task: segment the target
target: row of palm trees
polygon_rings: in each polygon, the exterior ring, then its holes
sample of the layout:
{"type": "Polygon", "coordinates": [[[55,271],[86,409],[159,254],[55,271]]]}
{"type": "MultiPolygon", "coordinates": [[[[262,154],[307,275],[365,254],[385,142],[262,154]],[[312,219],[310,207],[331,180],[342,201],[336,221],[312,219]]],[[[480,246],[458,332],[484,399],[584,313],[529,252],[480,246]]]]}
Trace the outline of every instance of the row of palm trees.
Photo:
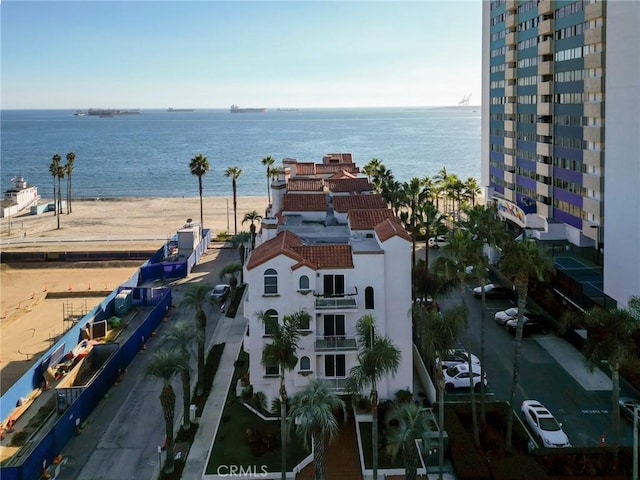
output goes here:
{"type": "Polygon", "coordinates": [[[60,229],[60,216],[62,213],[62,193],[61,182],[63,178],[67,177],[66,188],[66,214],[72,213],[71,198],[72,198],[71,189],[71,180],[74,168],[74,164],[76,156],[74,152],[69,152],[66,156],[66,163],[62,165],[60,155],[56,153],[52,158],[52,162],[49,167],[49,171],[53,178],[54,215],[57,216],[57,228],[60,229]]]}
{"type": "MultiPolygon", "coordinates": [[[[189,165],[190,173],[198,178],[199,195],[200,203],[200,224],[204,229],[203,214],[203,177],[209,172],[210,168],[209,159],[200,153],[191,159],[189,165]]],[[[234,235],[238,235],[237,220],[237,183],[242,173],[242,169],[236,166],[230,166],[224,172],[224,176],[232,180],[233,209],[234,223],[234,235]]],[[[275,160],[270,156],[262,158],[262,164],[266,166],[268,200],[271,205],[270,181],[278,176],[279,168],[273,167],[275,160]]],[[[251,226],[254,227],[254,222],[258,217],[263,218],[254,211],[257,214],[251,219],[246,216],[242,223],[246,221],[251,221],[251,226]]],[[[254,235],[255,229],[252,233],[254,235]]]]}

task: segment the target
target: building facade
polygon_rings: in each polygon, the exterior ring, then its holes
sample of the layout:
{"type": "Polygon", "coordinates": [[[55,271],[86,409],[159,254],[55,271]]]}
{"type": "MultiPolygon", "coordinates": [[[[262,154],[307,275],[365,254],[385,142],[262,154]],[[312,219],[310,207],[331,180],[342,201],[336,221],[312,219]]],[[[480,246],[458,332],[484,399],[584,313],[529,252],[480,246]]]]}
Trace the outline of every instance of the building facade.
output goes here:
{"type": "Polygon", "coordinates": [[[301,328],[297,364],[293,371],[285,374],[287,392],[292,394],[308,385],[313,378],[325,379],[338,394],[346,394],[346,380],[352,367],[357,365],[356,323],[365,313],[374,316],[377,334],[389,337],[402,353],[400,368],[396,375],[383,380],[378,386],[380,398],[393,398],[397,390],[413,388],[412,336],[411,327],[411,238],[379,196],[372,193],[370,186],[339,169],[330,174],[325,172],[324,162],[312,168],[305,164],[301,170],[290,158],[273,186],[273,207],[264,220],[254,248],[244,266],[244,277],[248,287],[244,305],[245,316],[249,319],[249,332],[243,345],[249,356],[249,376],[254,392],[263,392],[269,401],[278,397],[279,373],[276,365],[261,365],[263,345],[271,341],[267,318],[275,318],[281,321],[284,316],[303,310],[309,314],[310,322],[301,328]]]}
{"type": "Polygon", "coordinates": [[[539,239],[565,240],[579,247],[593,247],[604,262],[604,292],[624,307],[631,295],[640,295],[640,202],[637,195],[629,195],[640,183],[639,115],[640,3],[585,0],[497,0],[483,3],[483,73],[482,184],[487,190],[487,198],[497,199],[508,218],[524,229],[534,228],[539,239]]]}

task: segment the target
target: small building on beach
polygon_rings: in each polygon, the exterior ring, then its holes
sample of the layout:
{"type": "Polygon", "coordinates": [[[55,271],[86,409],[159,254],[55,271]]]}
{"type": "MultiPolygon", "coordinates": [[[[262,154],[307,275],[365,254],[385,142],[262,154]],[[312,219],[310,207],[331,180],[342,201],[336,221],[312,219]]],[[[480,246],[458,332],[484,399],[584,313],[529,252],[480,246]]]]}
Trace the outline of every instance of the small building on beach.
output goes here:
{"type": "Polygon", "coordinates": [[[3,218],[18,214],[21,211],[37,203],[40,197],[37,191],[37,187],[28,183],[22,176],[12,177],[13,187],[4,192],[4,197],[1,201],[0,216],[3,218]]]}

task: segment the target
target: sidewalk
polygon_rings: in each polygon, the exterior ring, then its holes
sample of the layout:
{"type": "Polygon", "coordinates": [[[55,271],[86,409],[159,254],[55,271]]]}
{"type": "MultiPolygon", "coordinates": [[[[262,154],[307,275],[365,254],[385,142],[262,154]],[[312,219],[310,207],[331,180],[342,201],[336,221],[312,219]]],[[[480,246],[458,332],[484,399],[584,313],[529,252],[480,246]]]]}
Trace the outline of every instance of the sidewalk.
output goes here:
{"type": "Polygon", "coordinates": [[[235,318],[221,318],[211,340],[210,345],[225,343],[219,366],[208,398],[200,418],[195,420],[200,424],[191,447],[182,474],[182,479],[199,479],[203,477],[221,417],[225,401],[230,388],[234,369],[234,363],[238,356],[248,324],[247,319],[240,315],[235,318]]]}

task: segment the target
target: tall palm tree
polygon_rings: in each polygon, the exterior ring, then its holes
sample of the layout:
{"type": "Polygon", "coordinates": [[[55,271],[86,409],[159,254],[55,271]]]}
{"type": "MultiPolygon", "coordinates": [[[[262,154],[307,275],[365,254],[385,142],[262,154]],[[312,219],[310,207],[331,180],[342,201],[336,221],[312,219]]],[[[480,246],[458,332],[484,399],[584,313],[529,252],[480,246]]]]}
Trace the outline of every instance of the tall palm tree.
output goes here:
{"type": "MultiPolygon", "coordinates": [[[[441,170],[436,174],[434,178],[436,189],[438,193],[438,198],[443,195],[444,199],[444,204],[443,211],[446,215],[447,211],[447,204],[446,200],[448,195],[447,191],[449,174],[445,166],[443,166],[441,170]]],[[[439,208],[438,201],[436,202],[436,203],[439,208]]]]}
{"type": "MultiPolygon", "coordinates": [[[[486,295],[484,286],[488,283],[488,258],[484,254],[484,246],[496,247],[504,245],[506,239],[504,225],[499,217],[495,206],[487,206],[477,205],[465,210],[466,220],[461,225],[471,233],[473,253],[470,264],[473,268],[473,272],[481,289],[481,300],[482,304],[481,315],[481,344],[480,351],[481,375],[484,379],[484,360],[486,333],[485,325],[486,295]]],[[[480,426],[486,425],[485,384],[480,382],[480,426]]]]}
{"type": "Polygon", "coordinates": [[[425,235],[425,269],[428,270],[429,266],[429,252],[428,239],[433,236],[436,236],[444,227],[444,217],[442,213],[440,213],[436,205],[435,206],[431,200],[426,200],[419,206],[418,215],[419,225],[420,229],[424,229],[425,235]]]}
{"type": "Polygon", "coordinates": [[[290,427],[294,423],[296,434],[308,449],[310,437],[312,441],[315,472],[315,480],[325,480],[325,443],[328,436],[330,442],[336,437],[339,431],[338,419],[336,417],[336,411],[342,411],[342,417],[346,418],[347,413],[344,401],[328,388],[328,382],[316,379],[311,382],[305,389],[295,394],[292,399],[288,422],[290,427]]]}
{"type": "MultiPolygon", "coordinates": [[[[240,265],[243,266],[245,261],[246,244],[251,240],[251,234],[248,232],[242,232],[231,237],[232,248],[237,250],[240,258],[240,265]]],[[[241,272],[241,283],[243,283],[243,272],[241,272]]]]}
{"type": "Polygon", "coordinates": [[[199,283],[187,285],[184,295],[180,303],[179,307],[184,310],[195,310],[195,321],[200,333],[197,339],[197,362],[198,366],[197,371],[197,387],[196,389],[197,395],[202,395],[204,387],[205,347],[207,316],[204,310],[206,306],[215,304],[215,300],[210,294],[212,287],[209,283],[199,283]]]}
{"type": "Polygon", "coordinates": [[[189,166],[191,174],[197,176],[198,180],[199,191],[200,207],[200,219],[201,229],[204,230],[203,215],[203,185],[202,180],[203,176],[207,174],[210,168],[209,162],[206,156],[201,154],[197,154],[194,158],[191,159],[189,166]]]}
{"type": "Polygon", "coordinates": [[[399,200],[401,205],[407,209],[401,213],[401,218],[410,231],[412,236],[412,265],[416,266],[416,240],[419,232],[420,210],[420,206],[426,201],[428,194],[423,187],[424,187],[423,179],[414,176],[410,181],[402,183],[399,200]]]}
{"type": "Polygon", "coordinates": [[[74,164],[76,156],[74,152],[69,152],[66,156],[67,163],[65,165],[65,173],[67,177],[67,193],[66,197],[67,205],[67,214],[72,213],[71,198],[72,197],[71,192],[71,180],[74,168],[74,164]]]}
{"type": "Polygon", "coordinates": [[[464,193],[465,197],[471,200],[471,204],[474,208],[476,205],[476,198],[481,192],[480,186],[477,181],[474,177],[468,177],[464,184],[464,193]]]}
{"type": "Polygon", "coordinates": [[[387,439],[388,443],[387,447],[393,458],[402,450],[405,469],[405,480],[415,480],[417,477],[417,471],[419,463],[419,451],[415,440],[421,440],[422,451],[427,451],[429,444],[429,433],[436,427],[429,420],[426,414],[427,410],[412,402],[397,404],[390,413],[389,420],[396,420],[396,425],[389,427],[387,435],[387,439]]]}
{"type": "Polygon", "coordinates": [[[442,364],[442,355],[438,355],[439,352],[445,352],[454,346],[460,326],[464,320],[464,308],[460,305],[447,310],[442,314],[422,303],[415,303],[412,307],[412,315],[414,327],[419,333],[419,350],[425,363],[432,366],[437,358],[435,374],[437,382],[438,395],[439,431],[439,479],[443,479],[444,451],[444,403],[445,383],[442,364]]]}
{"type": "Polygon", "coordinates": [[[265,156],[267,157],[262,158],[261,162],[263,166],[266,166],[267,189],[268,193],[268,204],[271,205],[271,200],[270,187],[271,179],[270,170],[274,164],[275,163],[275,159],[274,158],[270,156],[265,156]]]}
{"type": "Polygon", "coordinates": [[[640,329],[640,325],[629,310],[623,309],[606,310],[599,307],[595,307],[587,312],[584,318],[584,322],[588,333],[584,348],[585,356],[588,362],[588,366],[592,370],[603,361],[607,361],[611,371],[612,385],[611,422],[612,422],[614,457],[617,465],[618,448],[620,433],[620,413],[618,405],[619,395],[619,370],[624,364],[637,357],[638,352],[634,340],[634,334],[640,329]]]}
{"type": "Polygon", "coordinates": [[[370,183],[378,172],[379,169],[382,163],[378,158],[373,158],[363,166],[363,172],[367,177],[370,183]]]}
{"type": "Polygon", "coordinates": [[[278,365],[279,370],[280,386],[279,390],[281,433],[281,480],[286,480],[286,440],[287,406],[288,400],[285,382],[285,371],[293,371],[298,361],[296,353],[298,346],[300,325],[308,323],[310,318],[309,314],[303,311],[299,311],[289,315],[284,316],[281,324],[275,319],[261,312],[256,315],[266,324],[270,322],[271,342],[264,345],[262,352],[261,362],[263,366],[278,365]]]}
{"type": "MultiPolygon", "coordinates": [[[[58,170],[60,166],[61,159],[60,155],[56,153],[52,158],[52,162],[49,167],[49,171],[53,178],[53,190],[54,212],[54,216],[58,215],[57,214],[57,200],[56,183],[56,179],[58,175],[58,170]]],[[[58,223],[58,229],[59,227],[59,221],[58,223]]]]}
{"type": "Polygon", "coordinates": [[[232,177],[233,204],[234,216],[234,234],[237,234],[237,181],[241,174],[242,174],[242,170],[236,166],[226,168],[224,173],[225,177],[232,177]]]}
{"type": "Polygon", "coordinates": [[[220,272],[219,277],[221,281],[229,282],[230,290],[230,298],[233,299],[235,298],[238,285],[238,281],[237,274],[240,273],[241,279],[241,283],[243,283],[242,275],[243,273],[243,266],[238,263],[228,263],[220,272]]]}
{"type": "Polygon", "coordinates": [[[61,182],[65,175],[65,167],[61,164],[59,162],[55,168],[55,172],[57,180],[57,196],[56,207],[58,211],[57,226],[58,230],[60,227],[60,217],[62,213],[62,203],[61,186],[61,182]]]}
{"type": "Polygon", "coordinates": [[[366,387],[371,386],[370,398],[372,417],[372,449],[373,479],[377,480],[378,460],[378,396],[377,385],[380,380],[389,375],[394,376],[397,372],[400,364],[401,352],[388,337],[377,334],[375,330],[375,321],[373,315],[367,314],[359,319],[356,324],[356,338],[358,346],[358,365],[351,368],[347,381],[347,389],[350,393],[359,394],[366,387]]]}
{"type": "Polygon", "coordinates": [[[146,375],[155,377],[163,382],[163,387],[159,398],[161,403],[165,421],[166,439],[166,456],[165,471],[170,474],[174,469],[174,436],[173,431],[176,396],[171,383],[174,376],[180,371],[188,367],[188,359],[178,351],[160,350],[153,354],[146,368],[146,375]]]}
{"type": "MultiPolygon", "coordinates": [[[[447,257],[439,257],[436,263],[436,267],[440,269],[445,275],[457,279],[460,290],[461,302],[464,314],[466,341],[469,349],[471,345],[471,329],[468,319],[468,311],[466,303],[465,286],[467,266],[473,263],[477,255],[477,250],[475,245],[473,244],[472,233],[467,230],[458,229],[448,233],[448,245],[445,247],[448,253],[447,257]]],[[[472,375],[469,376],[469,383],[471,399],[471,406],[474,440],[476,447],[480,446],[479,430],[475,396],[474,379],[472,375]]],[[[468,355],[468,360],[469,371],[473,372],[472,358],[468,355]]]]}
{"type": "Polygon", "coordinates": [[[198,354],[193,349],[194,340],[199,341],[201,333],[192,322],[186,321],[179,321],[172,326],[163,336],[163,344],[170,349],[181,353],[186,357],[189,368],[180,369],[183,393],[183,430],[189,430],[191,426],[190,416],[191,394],[191,376],[190,359],[198,354]]]}
{"type": "Polygon", "coordinates": [[[245,214],[242,221],[243,226],[247,221],[250,221],[251,246],[252,250],[255,248],[255,244],[256,228],[255,222],[259,222],[262,220],[262,216],[255,210],[246,213],[245,214]]]}
{"type": "MultiPolygon", "coordinates": [[[[510,405],[513,406],[516,391],[519,381],[520,360],[523,331],[523,315],[526,305],[530,277],[542,281],[551,268],[550,262],[543,251],[534,240],[526,239],[519,242],[513,242],[506,244],[505,253],[500,264],[502,272],[513,282],[517,293],[518,312],[517,317],[517,325],[514,349],[514,356],[510,400],[510,405]]],[[[507,425],[506,447],[509,451],[512,445],[513,409],[510,408],[507,425]]]]}

